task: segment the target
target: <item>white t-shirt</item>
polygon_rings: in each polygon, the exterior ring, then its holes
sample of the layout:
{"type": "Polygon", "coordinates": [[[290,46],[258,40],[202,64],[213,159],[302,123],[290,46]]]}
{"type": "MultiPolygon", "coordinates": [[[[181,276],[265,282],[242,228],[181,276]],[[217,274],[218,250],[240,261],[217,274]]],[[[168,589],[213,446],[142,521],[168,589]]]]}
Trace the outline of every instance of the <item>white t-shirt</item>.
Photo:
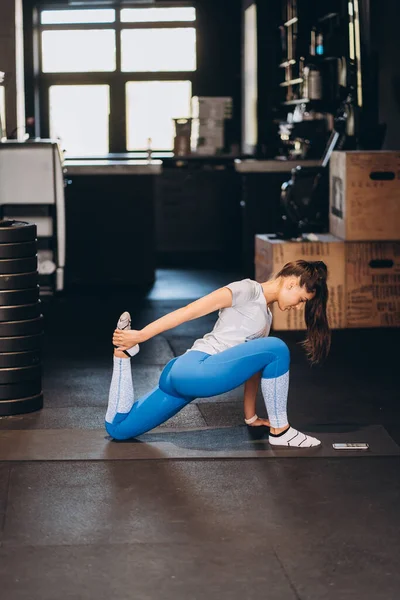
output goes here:
{"type": "Polygon", "coordinates": [[[261,284],[251,279],[245,279],[228,284],[226,287],[231,290],[233,295],[232,306],[219,310],[219,317],[212,331],[194,342],[193,346],[188,351],[197,350],[211,354],[215,354],[247,341],[268,336],[272,320],[272,314],[267,305],[261,284]]]}

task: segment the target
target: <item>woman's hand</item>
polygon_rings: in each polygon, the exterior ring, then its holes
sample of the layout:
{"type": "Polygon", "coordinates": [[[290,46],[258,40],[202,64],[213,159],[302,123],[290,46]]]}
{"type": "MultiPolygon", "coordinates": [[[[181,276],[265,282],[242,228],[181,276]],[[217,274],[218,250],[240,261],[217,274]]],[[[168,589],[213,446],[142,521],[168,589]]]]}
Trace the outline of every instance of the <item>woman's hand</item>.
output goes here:
{"type": "Polygon", "coordinates": [[[112,341],[114,346],[117,346],[121,351],[126,350],[142,342],[141,332],[137,330],[124,330],[116,329],[114,332],[112,341]]]}

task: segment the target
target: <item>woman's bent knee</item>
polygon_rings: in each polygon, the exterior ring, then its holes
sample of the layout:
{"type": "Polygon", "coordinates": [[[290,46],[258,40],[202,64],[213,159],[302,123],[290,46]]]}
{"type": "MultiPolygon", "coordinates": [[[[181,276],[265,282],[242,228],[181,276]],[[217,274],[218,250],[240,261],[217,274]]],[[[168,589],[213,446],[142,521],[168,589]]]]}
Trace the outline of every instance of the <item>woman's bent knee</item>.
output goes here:
{"type": "Polygon", "coordinates": [[[135,438],[142,434],[147,432],[149,430],[143,424],[139,423],[136,425],[129,424],[128,428],[125,423],[121,422],[114,425],[106,422],[105,427],[108,434],[115,440],[121,441],[135,438]]]}
{"type": "Polygon", "coordinates": [[[273,337],[268,337],[269,343],[268,352],[272,352],[275,356],[275,359],[267,365],[263,371],[262,376],[264,378],[273,378],[281,376],[289,370],[290,362],[290,352],[286,343],[281,339],[273,337]]]}
{"type": "Polygon", "coordinates": [[[289,361],[290,359],[290,353],[289,349],[287,345],[284,341],[279,338],[273,337],[271,337],[267,339],[270,339],[273,343],[273,347],[279,359],[289,361]]]}
{"type": "Polygon", "coordinates": [[[126,434],[125,435],[121,432],[119,426],[118,428],[118,424],[114,425],[106,421],[105,424],[105,428],[110,437],[116,440],[120,440],[127,439],[126,434]]]}

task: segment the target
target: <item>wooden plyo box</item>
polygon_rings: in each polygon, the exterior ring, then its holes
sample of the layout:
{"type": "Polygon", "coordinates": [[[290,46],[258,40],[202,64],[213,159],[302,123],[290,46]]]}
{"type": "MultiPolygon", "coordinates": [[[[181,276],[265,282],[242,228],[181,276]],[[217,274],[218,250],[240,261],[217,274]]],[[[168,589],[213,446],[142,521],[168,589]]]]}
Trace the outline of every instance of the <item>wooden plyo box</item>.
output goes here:
{"type": "Polygon", "coordinates": [[[330,232],[337,237],[349,241],[391,241],[400,239],[400,152],[392,151],[378,151],[372,152],[349,151],[345,152],[333,152],[330,161],[330,207],[329,212],[330,232]]]}
{"type": "MultiPolygon", "coordinates": [[[[328,317],[331,328],[342,328],[346,327],[345,314],[345,243],[331,234],[314,234],[319,241],[304,241],[298,242],[275,239],[267,235],[257,235],[255,241],[255,277],[258,282],[266,281],[279,271],[286,263],[302,259],[307,260],[323,260],[328,267],[328,288],[329,292],[328,309],[328,317]]],[[[298,310],[282,311],[274,304],[272,308],[273,319],[272,326],[274,330],[296,330],[305,329],[304,314],[304,308],[298,310]]]]}
{"type": "Polygon", "coordinates": [[[350,328],[361,327],[400,327],[400,242],[346,242],[346,326],[350,328]]]}
{"type": "MultiPolygon", "coordinates": [[[[308,242],[304,241],[298,242],[277,240],[267,235],[257,235],[255,240],[256,248],[256,281],[265,282],[275,274],[288,262],[301,259],[308,260],[323,260],[328,268],[328,317],[331,328],[400,327],[400,242],[346,242],[328,234],[315,234],[319,241],[308,242]]],[[[305,329],[304,310],[282,311],[273,304],[272,311],[273,317],[272,328],[276,330],[298,330],[305,329]]]]}

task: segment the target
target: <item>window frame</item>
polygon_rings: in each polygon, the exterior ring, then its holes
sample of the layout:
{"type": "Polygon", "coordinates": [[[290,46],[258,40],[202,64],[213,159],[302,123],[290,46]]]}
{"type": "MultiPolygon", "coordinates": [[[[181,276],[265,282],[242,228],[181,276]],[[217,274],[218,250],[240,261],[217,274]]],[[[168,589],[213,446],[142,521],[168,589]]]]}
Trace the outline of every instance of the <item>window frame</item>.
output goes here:
{"type": "MultiPolygon", "coordinates": [[[[145,72],[121,71],[121,30],[126,29],[187,28],[193,28],[197,31],[197,13],[194,21],[121,22],[121,10],[125,8],[161,8],[189,6],[197,9],[196,0],[185,2],[163,2],[162,6],[142,3],[117,5],[85,4],[74,7],[67,4],[45,4],[35,9],[34,18],[34,36],[35,58],[34,62],[35,80],[35,112],[38,118],[40,136],[48,139],[50,132],[50,125],[49,88],[54,85],[108,85],[110,90],[109,139],[109,154],[125,154],[134,155],[143,151],[127,151],[126,86],[127,82],[146,81],[190,81],[193,89],[195,77],[198,67],[198,39],[196,35],[196,70],[192,71],[145,72]],[[89,30],[92,29],[111,29],[115,31],[116,51],[116,71],[106,72],[43,73],[42,68],[42,55],[41,32],[51,30],[89,30]],[[89,9],[110,8],[115,9],[115,21],[111,23],[85,23],[41,24],[40,13],[46,10],[78,10],[89,9]]],[[[171,149],[153,148],[157,152],[171,152],[171,149]]]]}

